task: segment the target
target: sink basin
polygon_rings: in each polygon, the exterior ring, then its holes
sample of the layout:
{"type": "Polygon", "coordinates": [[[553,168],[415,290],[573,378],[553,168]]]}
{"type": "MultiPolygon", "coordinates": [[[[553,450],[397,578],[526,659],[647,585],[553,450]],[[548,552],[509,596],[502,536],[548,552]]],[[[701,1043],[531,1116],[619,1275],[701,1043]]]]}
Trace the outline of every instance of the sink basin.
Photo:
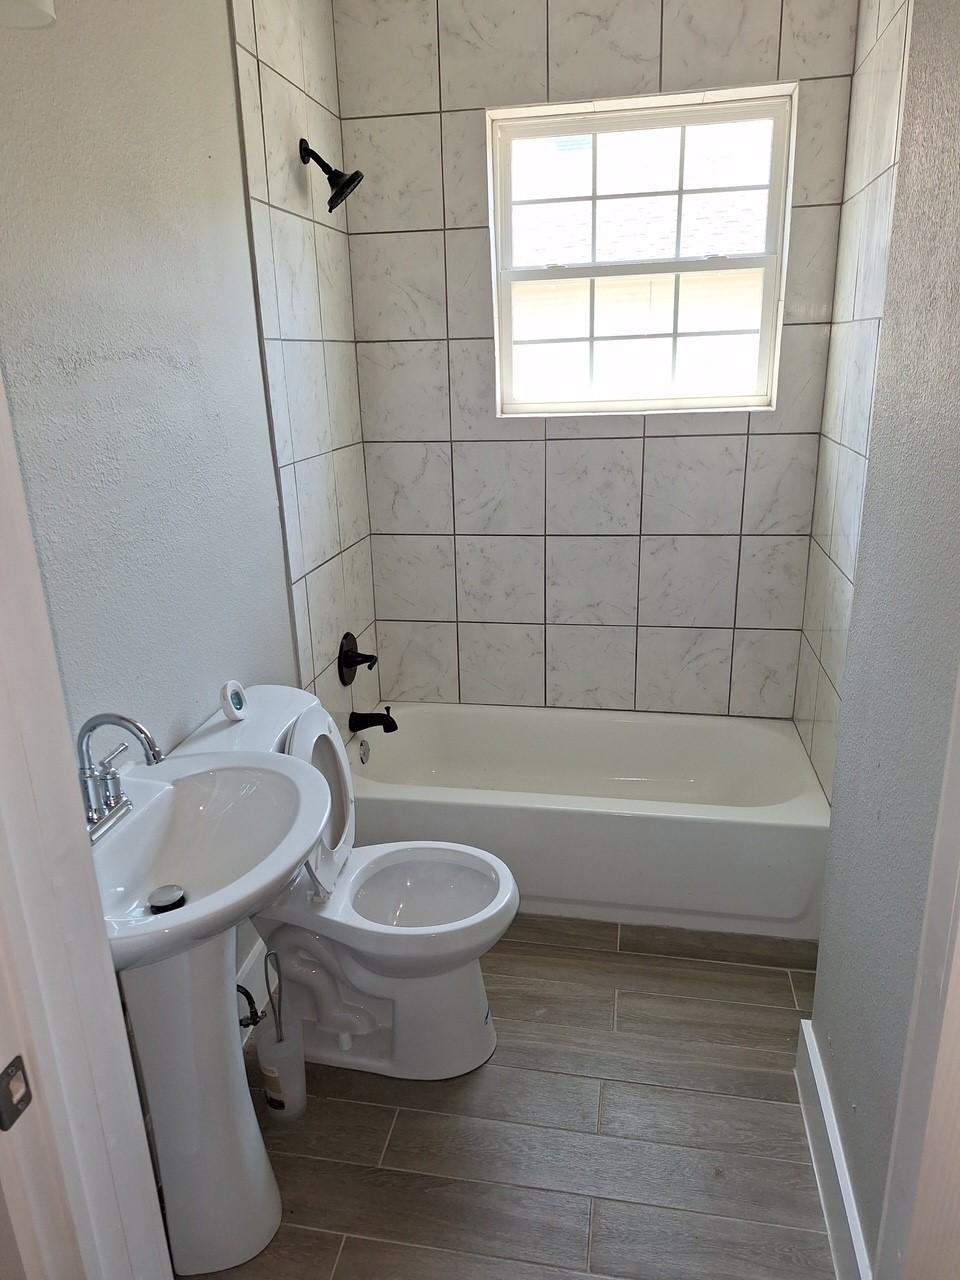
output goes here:
{"type": "Polygon", "coordinates": [[[226,931],[277,897],[314,847],[329,813],[330,795],[322,775],[304,762],[271,752],[225,752],[171,757],[159,764],[134,768],[122,775],[134,810],[95,845],[94,856],[108,937],[116,970],[158,962],[226,931]],[[161,914],[151,914],[147,899],[153,890],[172,883],[184,888],[185,905],[161,914]]]}

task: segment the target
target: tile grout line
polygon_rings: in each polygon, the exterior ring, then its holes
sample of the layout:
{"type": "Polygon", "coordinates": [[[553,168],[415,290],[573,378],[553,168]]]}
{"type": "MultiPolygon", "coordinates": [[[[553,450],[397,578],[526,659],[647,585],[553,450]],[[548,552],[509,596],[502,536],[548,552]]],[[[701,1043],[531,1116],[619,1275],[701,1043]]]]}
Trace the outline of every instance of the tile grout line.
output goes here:
{"type": "Polygon", "coordinates": [[[394,1114],[389,1127],[376,1167],[383,1167],[383,1162],[400,1113],[400,1107],[394,1107],[394,1114]]]}
{"type": "Polygon", "coordinates": [[[341,1238],[332,1270],[331,1271],[329,1280],[335,1280],[336,1274],[345,1246],[347,1237],[344,1232],[341,1238]]]}

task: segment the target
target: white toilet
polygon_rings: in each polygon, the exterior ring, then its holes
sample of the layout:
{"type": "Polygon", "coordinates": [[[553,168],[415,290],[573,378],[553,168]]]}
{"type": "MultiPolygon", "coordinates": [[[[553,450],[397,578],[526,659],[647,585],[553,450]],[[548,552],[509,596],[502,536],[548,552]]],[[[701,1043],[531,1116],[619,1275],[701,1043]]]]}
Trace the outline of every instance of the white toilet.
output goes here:
{"type": "Polygon", "coordinates": [[[469,1072],[488,1059],[497,1043],[478,960],[502,935],[518,910],[519,894],[510,869],[491,853],[463,845],[435,842],[395,843],[355,847],[355,801],[350,768],[343,741],[334,720],[312,694],[280,686],[249,687],[247,718],[233,725],[215,716],[190,741],[195,748],[278,749],[313,763],[323,774],[331,790],[332,808],[322,841],[309,864],[271,907],[254,917],[254,924],[270,949],[277,951],[284,980],[286,1016],[302,1018],[307,1060],[408,1078],[446,1078],[469,1072]]]}

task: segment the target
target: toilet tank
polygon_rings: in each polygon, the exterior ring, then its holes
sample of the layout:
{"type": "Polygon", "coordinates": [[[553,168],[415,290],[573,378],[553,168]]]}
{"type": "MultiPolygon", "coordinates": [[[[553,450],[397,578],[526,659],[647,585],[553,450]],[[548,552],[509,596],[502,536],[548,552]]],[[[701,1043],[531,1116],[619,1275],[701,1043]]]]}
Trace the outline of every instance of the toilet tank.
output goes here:
{"type": "Polygon", "coordinates": [[[174,750],[177,755],[217,751],[282,751],[290,727],[307,708],[316,704],[317,700],[312,694],[294,687],[271,685],[254,685],[246,688],[247,714],[244,720],[230,721],[220,708],[174,750]]]}

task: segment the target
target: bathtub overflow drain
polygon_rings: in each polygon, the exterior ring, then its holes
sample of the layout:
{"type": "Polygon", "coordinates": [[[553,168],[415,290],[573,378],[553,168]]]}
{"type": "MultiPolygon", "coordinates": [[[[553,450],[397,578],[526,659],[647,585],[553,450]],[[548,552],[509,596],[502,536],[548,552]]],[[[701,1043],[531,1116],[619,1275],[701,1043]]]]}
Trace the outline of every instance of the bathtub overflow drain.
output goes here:
{"type": "Polygon", "coordinates": [[[361,739],[359,747],[359,756],[361,764],[365,765],[368,763],[370,756],[370,747],[369,742],[365,739],[361,739]]]}

